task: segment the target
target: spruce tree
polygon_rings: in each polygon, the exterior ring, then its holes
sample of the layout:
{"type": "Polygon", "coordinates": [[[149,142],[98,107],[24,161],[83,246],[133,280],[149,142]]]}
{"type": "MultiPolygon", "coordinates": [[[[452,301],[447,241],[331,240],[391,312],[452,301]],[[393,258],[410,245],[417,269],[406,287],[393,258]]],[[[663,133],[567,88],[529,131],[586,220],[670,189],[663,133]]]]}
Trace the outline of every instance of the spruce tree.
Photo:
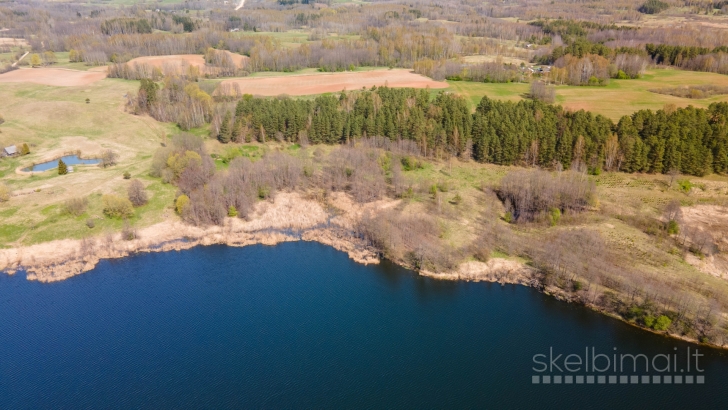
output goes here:
{"type": "Polygon", "coordinates": [[[230,142],[231,137],[231,133],[230,126],[231,115],[229,111],[227,111],[224,116],[219,130],[218,139],[221,143],[226,143],[230,142]]]}
{"type": "Polygon", "coordinates": [[[59,159],[58,168],[58,174],[60,175],[64,175],[68,173],[68,169],[66,164],[65,163],[62,159],[59,159]]]}

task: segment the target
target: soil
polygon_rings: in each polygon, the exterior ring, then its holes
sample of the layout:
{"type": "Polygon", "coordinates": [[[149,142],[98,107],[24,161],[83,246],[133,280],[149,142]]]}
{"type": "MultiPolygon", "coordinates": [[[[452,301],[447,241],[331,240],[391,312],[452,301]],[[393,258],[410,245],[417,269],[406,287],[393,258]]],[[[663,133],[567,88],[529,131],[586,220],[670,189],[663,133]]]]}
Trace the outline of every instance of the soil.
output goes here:
{"type": "Polygon", "coordinates": [[[98,69],[83,71],[60,68],[24,68],[8,72],[0,75],[0,83],[30,83],[53,86],[62,86],[66,87],[75,86],[86,86],[107,77],[105,66],[98,69]]]}
{"type": "Polygon", "coordinates": [[[347,90],[356,90],[365,87],[369,88],[374,86],[404,87],[441,89],[450,86],[445,82],[438,82],[405,69],[394,69],[390,70],[377,70],[361,72],[321,73],[306,75],[292,75],[276,77],[231,79],[223,81],[223,84],[237,84],[241,93],[262,96],[295,95],[310,95],[347,90]]]}

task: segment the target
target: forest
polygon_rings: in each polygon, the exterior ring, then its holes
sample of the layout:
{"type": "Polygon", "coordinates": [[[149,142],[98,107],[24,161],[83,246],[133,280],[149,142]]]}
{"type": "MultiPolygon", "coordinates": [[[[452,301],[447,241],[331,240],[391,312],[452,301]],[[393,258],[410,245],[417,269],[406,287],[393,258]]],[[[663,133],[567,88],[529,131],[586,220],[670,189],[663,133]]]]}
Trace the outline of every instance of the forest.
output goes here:
{"type": "Polygon", "coordinates": [[[427,90],[380,87],[368,90],[318,96],[314,99],[258,98],[245,94],[236,102],[220,102],[213,108],[211,99],[193,83],[187,84],[167,77],[164,88],[158,90],[155,83],[144,81],[136,99],[129,100],[130,109],[137,113],[147,112],[161,121],[176,121],[183,127],[211,122],[211,136],[225,143],[275,140],[303,144],[343,144],[366,137],[384,137],[392,141],[413,141],[424,157],[444,158],[452,156],[501,165],[524,165],[555,169],[575,169],[596,174],[606,171],[664,173],[679,173],[702,176],[707,174],[728,172],[728,103],[713,103],[708,109],[667,107],[659,111],[643,110],[622,118],[615,124],[608,118],[581,110],[572,112],[538,101],[503,102],[484,97],[472,115],[464,98],[442,91],[432,98],[427,90]]]}
{"type": "Polygon", "coordinates": [[[391,66],[413,68],[440,78],[456,77],[498,82],[518,80],[519,76],[512,67],[494,67],[445,66],[463,56],[489,54],[554,65],[563,70],[575,71],[586,66],[597,66],[584,80],[566,74],[556,81],[577,85],[605,84],[608,78],[620,75],[620,70],[632,79],[638,76],[647,64],[670,65],[690,70],[726,73],[728,68],[725,46],[728,42],[726,31],[711,25],[687,25],[641,26],[643,13],[688,8],[687,16],[701,13],[720,16],[725,8],[722,4],[690,1],[650,2],[623,0],[615,4],[597,1],[584,4],[562,1],[524,0],[520,2],[482,5],[464,0],[444,3],[420,0],[405,3],[376,2],[359,4],[261,1],[247,3],[244,10],[228,10],[219,5],[196,2],[161,4],[151,11],[142,5],[106,8],[94,4],[69,6],[24,0],[0,4],[0,25],[6,38],[24,38],[33,52],[68,52],[87,65],[123,63],[140,56],[180,54],[203,54],[210,47],[250,56],[251,60],[244,75],[260,71],[293,71],[303,68],[318,68],[324,71],[340,71],[363,66],[391,66]],[[287,42],[278,33],[305,33],[303,41],[287,42]]]}

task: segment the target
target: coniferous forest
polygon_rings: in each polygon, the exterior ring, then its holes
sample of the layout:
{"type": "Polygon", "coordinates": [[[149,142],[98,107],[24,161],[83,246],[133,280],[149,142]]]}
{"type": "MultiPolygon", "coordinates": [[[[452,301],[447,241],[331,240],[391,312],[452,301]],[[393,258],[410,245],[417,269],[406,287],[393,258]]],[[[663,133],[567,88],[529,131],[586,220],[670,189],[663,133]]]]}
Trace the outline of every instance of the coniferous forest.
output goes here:
{"type": "MultiPolygon", "coordinates": [[[[527,165],[553,169],[575,169],[596,174],[605,171],[657,173],[680,173],[700,176],[712,173],[728,173],[728,103],[713,103],[708,109],[667,107],[659,111],[643,110],[621,118],[616,124],[606,117],[581,110],[574,112],[537,101],[503,102],[484,97],[472,114],[465,98],[449,93],[440,93],[431,98],[429,90],[381,87],[361,91],[319,96],[312,100],[284,98],[256,98],[247,94],[226,110],[218,106],[215,114],[206,114],[211,123],[211,134],[223,142],[238,142],[284,140],[291,142],[336,144],[349,142],[362,137],[385,137],[392,141],[407,140],[417,143],[421,155],[439,158],[453,156],[502,165],[527,165]]],[[[149,98],[147,86],[139,100],[165,105],[165,99],[149,98]]],[[[152,115],[166,110],[153,105],[146,107],[152,115]]]]}

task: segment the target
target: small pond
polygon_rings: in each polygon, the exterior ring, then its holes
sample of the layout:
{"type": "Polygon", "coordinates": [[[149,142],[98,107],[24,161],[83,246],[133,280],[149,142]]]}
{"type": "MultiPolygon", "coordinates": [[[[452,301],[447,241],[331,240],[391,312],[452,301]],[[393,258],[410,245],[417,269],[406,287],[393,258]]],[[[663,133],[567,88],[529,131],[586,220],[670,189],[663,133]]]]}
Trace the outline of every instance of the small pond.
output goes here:
{"type": "MultiPolygon", "coordinates": [[[[100,159],[82,159],[75,155],[67,155],[60,158],[69,166],[80,165],[94,165],[100,163],[100,159]]],[[[59,159],[54,159],[54,160],[45,162],[23,169],[23,171],[27,171],[40,172],[49,170],[57,168],[59,163],[59,159]]]]}

